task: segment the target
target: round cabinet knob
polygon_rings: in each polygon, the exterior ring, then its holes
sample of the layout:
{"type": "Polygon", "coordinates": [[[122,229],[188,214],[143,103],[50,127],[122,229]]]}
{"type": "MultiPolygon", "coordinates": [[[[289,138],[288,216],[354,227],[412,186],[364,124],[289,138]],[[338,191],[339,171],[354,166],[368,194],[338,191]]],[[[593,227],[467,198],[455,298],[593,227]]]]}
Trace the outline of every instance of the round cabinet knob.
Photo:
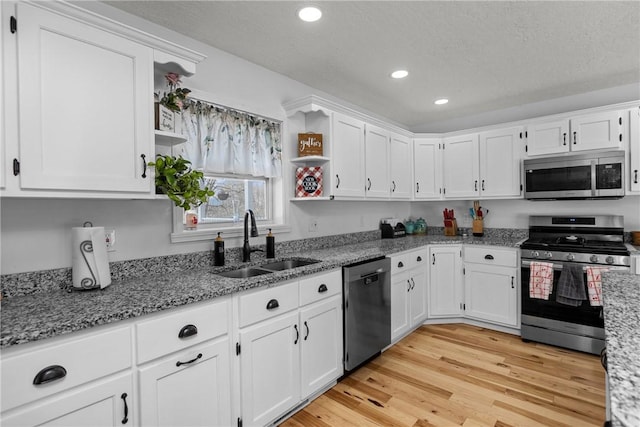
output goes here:
{"type": "Polygon", "coordinates": [[[545,252],[544,256],[548,259],[551,259],[553,256],[554,255],[550,252],[545,252]]]}
{"type": "Polygon", "coordinates": [[[613,264],[614,262],[614,258],[611,256],[607,256],[605,260],[606,263],[609,264],[613,264]]]}
{"type": "Polygon", "coordinates": [[[567,255],[566,259],[570,261],[573,261],[575,259],[575,255],[570,253],[570,254],[567,255]]]}
{"type": "Polygon", "coordinates": [[[593,263],[597,263],[598,261],[598,257],[596,255],[592,255],[590,258],[590,261],[593,263]]]}
{"type": "Polygon", "coordinates": [[[540,255],[538,251],[531,251],[531,257],[536,258],[540,257],[538,256],[540,255]]]}

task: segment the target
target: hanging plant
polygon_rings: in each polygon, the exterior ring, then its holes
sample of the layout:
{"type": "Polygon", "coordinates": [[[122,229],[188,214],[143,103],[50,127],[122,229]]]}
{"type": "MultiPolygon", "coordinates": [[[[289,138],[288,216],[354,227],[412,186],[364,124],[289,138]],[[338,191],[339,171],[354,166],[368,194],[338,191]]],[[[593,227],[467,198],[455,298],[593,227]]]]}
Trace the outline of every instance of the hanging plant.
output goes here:
{"type": "Polygon", "coordinates": [[[175,205],[187,210],[197,207],[206,202],[215,194],[213,190],[203,185],[204,181],[204,176],[203,172],[191,169],[191,161],[185,159],[181,156],[177,157],[169,155],[157,155],[155,162],[149,162],[149,166],[155,167],[155,182],[156,188],[160,193],[165,194],[173,201],[175,205]]]}

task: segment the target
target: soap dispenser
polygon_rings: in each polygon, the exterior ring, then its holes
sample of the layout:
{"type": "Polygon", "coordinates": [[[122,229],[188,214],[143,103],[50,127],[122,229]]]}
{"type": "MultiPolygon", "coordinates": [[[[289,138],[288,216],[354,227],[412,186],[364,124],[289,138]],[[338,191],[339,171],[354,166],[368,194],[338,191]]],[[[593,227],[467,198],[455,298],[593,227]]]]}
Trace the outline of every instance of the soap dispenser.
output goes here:
{"type": "Polygon", "coordinates": [[[220,237],[221,232],[218,232],[218,235],[214,241],[214,266],[224,266],[225,259],[224,248],[224,240],[220,237]]]}
{"type": "Polygon", "coordinates": [[[275,238],[272,233],[270,228],[269,227],[269,232],[266,237],[266,258],[274,258],[275,256],[275,238]]]}

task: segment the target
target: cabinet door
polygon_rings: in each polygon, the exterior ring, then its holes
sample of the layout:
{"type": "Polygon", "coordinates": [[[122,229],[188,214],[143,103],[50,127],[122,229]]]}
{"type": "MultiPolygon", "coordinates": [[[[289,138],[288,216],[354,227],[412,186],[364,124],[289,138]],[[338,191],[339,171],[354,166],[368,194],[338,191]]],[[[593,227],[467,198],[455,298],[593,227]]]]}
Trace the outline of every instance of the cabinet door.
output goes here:
{"type": "Polygon", "coordinates": [[[160,361],[148,364],[140,369],[140,406],[142,426],[225,426],[231,424],[230,383],[229,341],[226,337],[206,344],[198,345],[189,350],[179,352],[160,361]]]}
{"type": "Polygon", "coordinates": [[[389,177],[389,134],[384,130],[367,124],[365,127],[365,169],[366,175],[365,184],[366,198],[379,198],[388,199],[390,194],[389,177]]]}
{"type": "Polygon", "coordinates": [[[570,149],[569,120],[561,120],[557,121],[532,124],[527,127],[527,152],[528,156],[551,154],[568,152],[570,149]]]}
{"type": "Polygon", "coordinates": [[[583,116],[572,119],[570,123],[571,133],[571,151],[579,151],[595,149],[615,149],[620,148],[623,141],[622,128],[622,113],[618,111],[611,111],[583,116]]]}
{"type": "Polygon", "coordinates": [[[342,302],[342,297],[339,295],[326,300],[306,307],[300,311],[300,327],[302,336],[301,357],[301,399],[306,398],[341,376],[343,371],[342,357],[343,353],[342,302]]]}
{"type": "Polygon", "coordinates": [[[391,199],[409,199],[412,193],[411,170],[411,140],[400,135],[396,135],[392,134],[390,140],[390,164],[391,186],[391,199]]]}
{"type": "Polygon", "coordinates": [[[365,193],[364,179],[365,175],[364,162],[364,123],[360,121],[338,113],[333,113],[332,119],[331,160],[332,187],[331,194],[335,196],[354,197],[364,197],[365,193]]]}
{"type": "Polygon", "coordinates": [[[149,48],[95,27],[30,5],[19,3],[17,7],[20,30],[17,34],[18,44],[20,139],[20,184],[23,189],[80,190],[151,193],[152,180],[144,162],[153,159],[152,85],[153,50],[149,48]]]}
{"type": "Polygon", "coordinates": [[[414,152],[413,159],[414,182],[413,195],[414,199],[440,199],[442,194],[441,147],[442,141],[439,139],[429,139],[415,139],[413,148],[414,152]]]}
{"type": "Polygon", "coordinates": [[[392,343],[408,331],[410,327],[409,310],[408,306],[411,287],[409,272],[402,273],[393,275],[391,281],[391,337],[392,343]]]}
{"type": "Polygon", "coordinates": [[[523,132],[522,128],[509,128],[488,132],[480,133],[480,195],[484,197],[497,197],[520,196],[521,192],[520,178],[521,174],[520,162],[522,157],[523,147],[521,137],[523,132]]]}
{"type": "Polygon", "coordinates": [[[411,327],[417,326],[423,322],[427,314],[426,302],[427,282],[427,273],[426,268],[417,268],[412,270],[410,279],[411,283],[411,291],[409,295],[409,314],[411,327]]]}
{"type": "Polygon", "coordinates": [[[71,392],[66,392],[25,407],[18,411],[12,411],[12,415],[3,415],[1,424],[6,427],[17,426],[83,427],[90,426],[128,426],[133,425],[133,409],[135,408],[133,399],[132,374],[126,373],[103,380],[92,382],[71,392]]]}
{"type": "Polygon", "coordinates": [[[517,269],[470,263],[465,265],[465,316],[514,327],[518,325],[517,307],[518,297],[517,291],[518,287],[517,274],[517,269]]]}
{"type": "Polygon", "coordinates": [[[290,313],[265,321],[240,331],[241,352],[240,357],[242,417],[245,425],[265,425],[290,409],[300,401],[300,358],[299,345],[302,339],[301,331],[298,325],[298,311],[290,313]]]}
{"type": "Polygon", "coordinates": [[[429,318],[438,317],[457,317],[462,315],[463,288],[461,254],[461,248],[457,246],[455,247],[430,247],[429,251],[430,269],[430,275],[428,285],[428,314],[429,318]]]}
{"type": "Polygon", "coordinates": [[[630,173],[629,177],[630,187],[629,187],[632,192],[640,192],[640,115],[640,107],[630,110],[630,142],[629,146],[630,168],[630,173]]]}
{"type": "Polygon", "coordinates": [[[478,134],[467,135],[449,138],[444,139],[443,161],[444,179],[444,187],[443,192],[445,198],[472,197],[477,197],[479,194],[479,165],[478,134]]]}

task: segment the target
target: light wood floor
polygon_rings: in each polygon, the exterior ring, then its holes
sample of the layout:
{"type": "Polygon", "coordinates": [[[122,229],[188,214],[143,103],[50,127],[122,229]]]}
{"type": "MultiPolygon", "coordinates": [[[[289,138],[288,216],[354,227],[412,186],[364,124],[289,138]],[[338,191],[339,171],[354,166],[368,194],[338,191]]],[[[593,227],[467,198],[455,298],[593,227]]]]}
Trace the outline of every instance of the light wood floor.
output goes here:
{"type": "Polygon", "coordinates": [[[599,357],[534,343],[523,343],[519,337],[468,325],[431,325],[423,326],[375,359],[362,367],[282,424],[283,427],[370,426],[532,426],[602,426],[605,416],[605,397],[604,372],[600,364],[599,357]]]}

